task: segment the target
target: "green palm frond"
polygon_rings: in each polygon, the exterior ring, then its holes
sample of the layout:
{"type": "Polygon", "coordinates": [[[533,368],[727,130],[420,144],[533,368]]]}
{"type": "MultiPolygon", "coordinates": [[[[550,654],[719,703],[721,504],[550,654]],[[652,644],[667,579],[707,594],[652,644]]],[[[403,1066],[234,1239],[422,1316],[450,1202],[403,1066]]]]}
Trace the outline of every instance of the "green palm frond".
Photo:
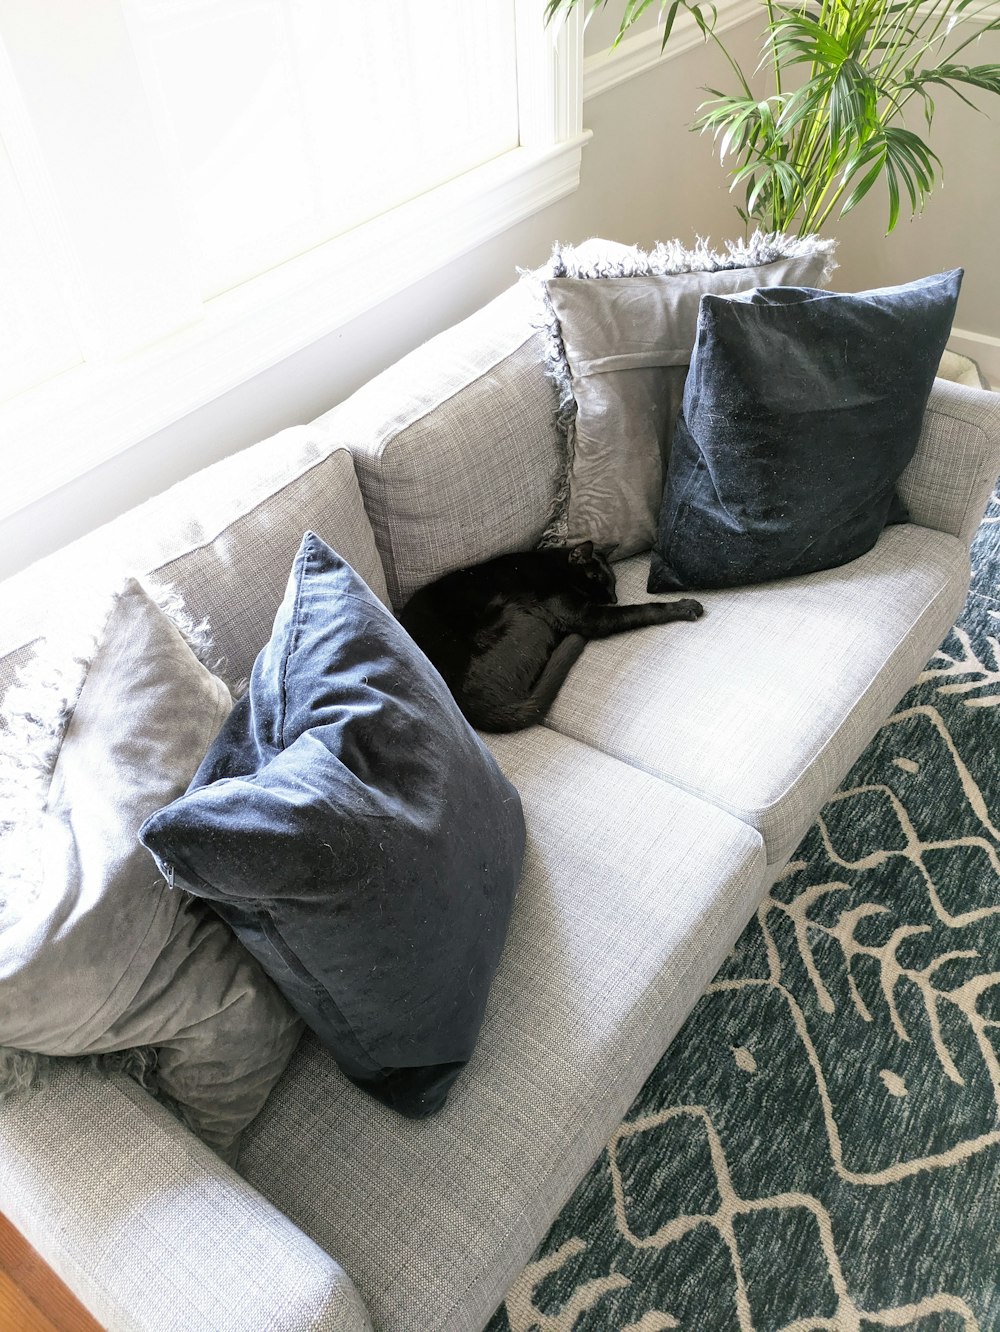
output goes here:
{"type": "MultiPolygon", "coordinates": [[[[771,229],[806,231],[818,229],[834,212],[849,213],[884,178],[888,201],[888,231],[894,229],[906,204],[912,216],[922,210],[940,175],[941,161],[925,140],[905,123],[906,106],[916,97],[929,133],[937,107],[931,89],[945,88],[977,111],[969,92],[1000,95],[1000,63],[966,64],[957,57],[985,32],[1000,31],[1000,20],[989,0],[808,0],[804,3],[760,0],[765,23],[759,65],[747,74],[718,35],[716,6],[706,0],[625,0],[616,45],[643,13],[656,5],[665,49],[683,11],[724,57],[740,86],[735,95],[711,88],[691,127],[712,134],[722,162],[728,162],[732,188],[745,187],[745,207],[739,208],[740,217],[771,229]],[[769,72],[775,91],[763,96],[751,84],[769,72]]],[[[609,0],[546,0],[546,21],[581,4],[591,13],[609,0]]]]}
{"type": "Polygon", "coordinates": [[[989,64],[974,66],[951,64],[941,64],[915,73],[901,86],[922,89],[929,84],[937,84],[947,87],[969,105],[978,110],[978,108],[953,85],[961,84],[995,94],[1000,96],[1000,64],[989,64]]]}

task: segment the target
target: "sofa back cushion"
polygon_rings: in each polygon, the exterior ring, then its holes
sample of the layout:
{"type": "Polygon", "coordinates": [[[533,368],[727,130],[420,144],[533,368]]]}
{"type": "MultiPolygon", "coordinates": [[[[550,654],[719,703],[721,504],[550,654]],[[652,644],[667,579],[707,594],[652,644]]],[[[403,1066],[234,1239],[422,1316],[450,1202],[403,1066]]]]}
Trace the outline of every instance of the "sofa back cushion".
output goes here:
{"type": "Polygon", "coordinates": [[[25,646],[45,634],[47,619],[70,599],[105,588],[112,591],[126,574],[148,575],[178,591],[194,620],[207,619],[220,660],[218,671],[232,686],[248,677],[257,653],[269,637],[274,617],[282,598],[290,565],[306,530],[315,530],[335,547],[383,601],[388,601],[384,576],[349,454],[340,449],[321,426],[296,426],[216,463],[0,585],[0,697],[30,654],[25,646]]]}
{"type": "Polygon", "coordinates": [[[535,547],[546,525],[555,496],[561,453],[555,422],[557,391],[545,375],[542,336],[534,327],[540,316],[534,296],[519,284],[399,361],[319,420],[353,455],[360,485],[384,567],[392,605],[398,610],[418,587],[453,569],[511,551],[535,547]]]}

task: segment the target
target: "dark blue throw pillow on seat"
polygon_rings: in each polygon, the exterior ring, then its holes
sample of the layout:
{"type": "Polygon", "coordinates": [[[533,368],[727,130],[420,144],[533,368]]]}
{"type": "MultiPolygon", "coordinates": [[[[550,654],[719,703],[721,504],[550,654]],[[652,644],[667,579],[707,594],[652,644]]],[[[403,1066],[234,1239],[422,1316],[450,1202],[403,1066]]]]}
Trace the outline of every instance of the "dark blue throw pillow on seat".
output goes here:
{"type": "Polygon", "coordinates": [[[648,584],[649,592],[733,586],[806,573],[843,564],[871,550],[886,522],[907,520],[894,485],[916,451],[926,405],[955,312],[963,270],[954,270],[901,286],[852,294],[797,287],[760,288],[729,296],[704,295],[700,304],[697,337],[672,446],[648,584]]]}
{"type": "Polygon", "coordinates": [[[353,569],[313,533],[303,539],[271,637],[255,663],[248,692],[231,713],[184,796],[149,818],[139,834],[167,877],[211,904],[273,978],[350,1079],[405,1116],[420,1117],[440,1109],[455,1078],[472,1053],[503,946],[523,855],[525,832],[519,797],[459,711],[437,671],[353,569]]]}

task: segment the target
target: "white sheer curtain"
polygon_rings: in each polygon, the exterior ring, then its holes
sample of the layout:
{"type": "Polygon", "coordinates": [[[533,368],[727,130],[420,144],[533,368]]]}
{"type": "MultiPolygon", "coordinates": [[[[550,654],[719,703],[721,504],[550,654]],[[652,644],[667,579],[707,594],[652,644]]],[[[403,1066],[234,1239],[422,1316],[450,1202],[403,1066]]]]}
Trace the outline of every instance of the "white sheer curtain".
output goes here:
{"type": "Polygon", "coordinates": [[[576,187],[582,146],[582,27],[545,28],[541,0],[0,0],[0,447],[0,519],[252,377],[576,187]]]}
{"type": "Polygon", "coordinates": [[[151,106],[158,145],[169,168],[202,295],[210,297],[518,145],[518,116],[514,0],[161,0],[128,0],[125,11],[151,106]]]}
{"type": "Polygon", "coordinates": [[[518,97],[514,0],[88,0],[0,0],[0,39],[8,50],[6,116],[0,103],[0,401],[77,362],[118,357],[198,318],[198,305],[518,145],[518,97]]]}

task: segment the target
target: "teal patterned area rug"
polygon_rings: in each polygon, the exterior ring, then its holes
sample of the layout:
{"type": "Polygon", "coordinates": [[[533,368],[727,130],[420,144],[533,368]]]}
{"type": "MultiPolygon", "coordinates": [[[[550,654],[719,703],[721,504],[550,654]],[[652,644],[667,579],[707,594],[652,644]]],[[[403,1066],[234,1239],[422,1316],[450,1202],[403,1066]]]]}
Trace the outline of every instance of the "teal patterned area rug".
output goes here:
{"type": "Polygon", "coordinates": [[[488,1332],[840,1332],[1000,1332],[1000,595],[1000,498],[995,496],[973,548],[973,585],[964,612],[938,654],[828,803],[618,1129],[494,1317],[488,1332]]]}

